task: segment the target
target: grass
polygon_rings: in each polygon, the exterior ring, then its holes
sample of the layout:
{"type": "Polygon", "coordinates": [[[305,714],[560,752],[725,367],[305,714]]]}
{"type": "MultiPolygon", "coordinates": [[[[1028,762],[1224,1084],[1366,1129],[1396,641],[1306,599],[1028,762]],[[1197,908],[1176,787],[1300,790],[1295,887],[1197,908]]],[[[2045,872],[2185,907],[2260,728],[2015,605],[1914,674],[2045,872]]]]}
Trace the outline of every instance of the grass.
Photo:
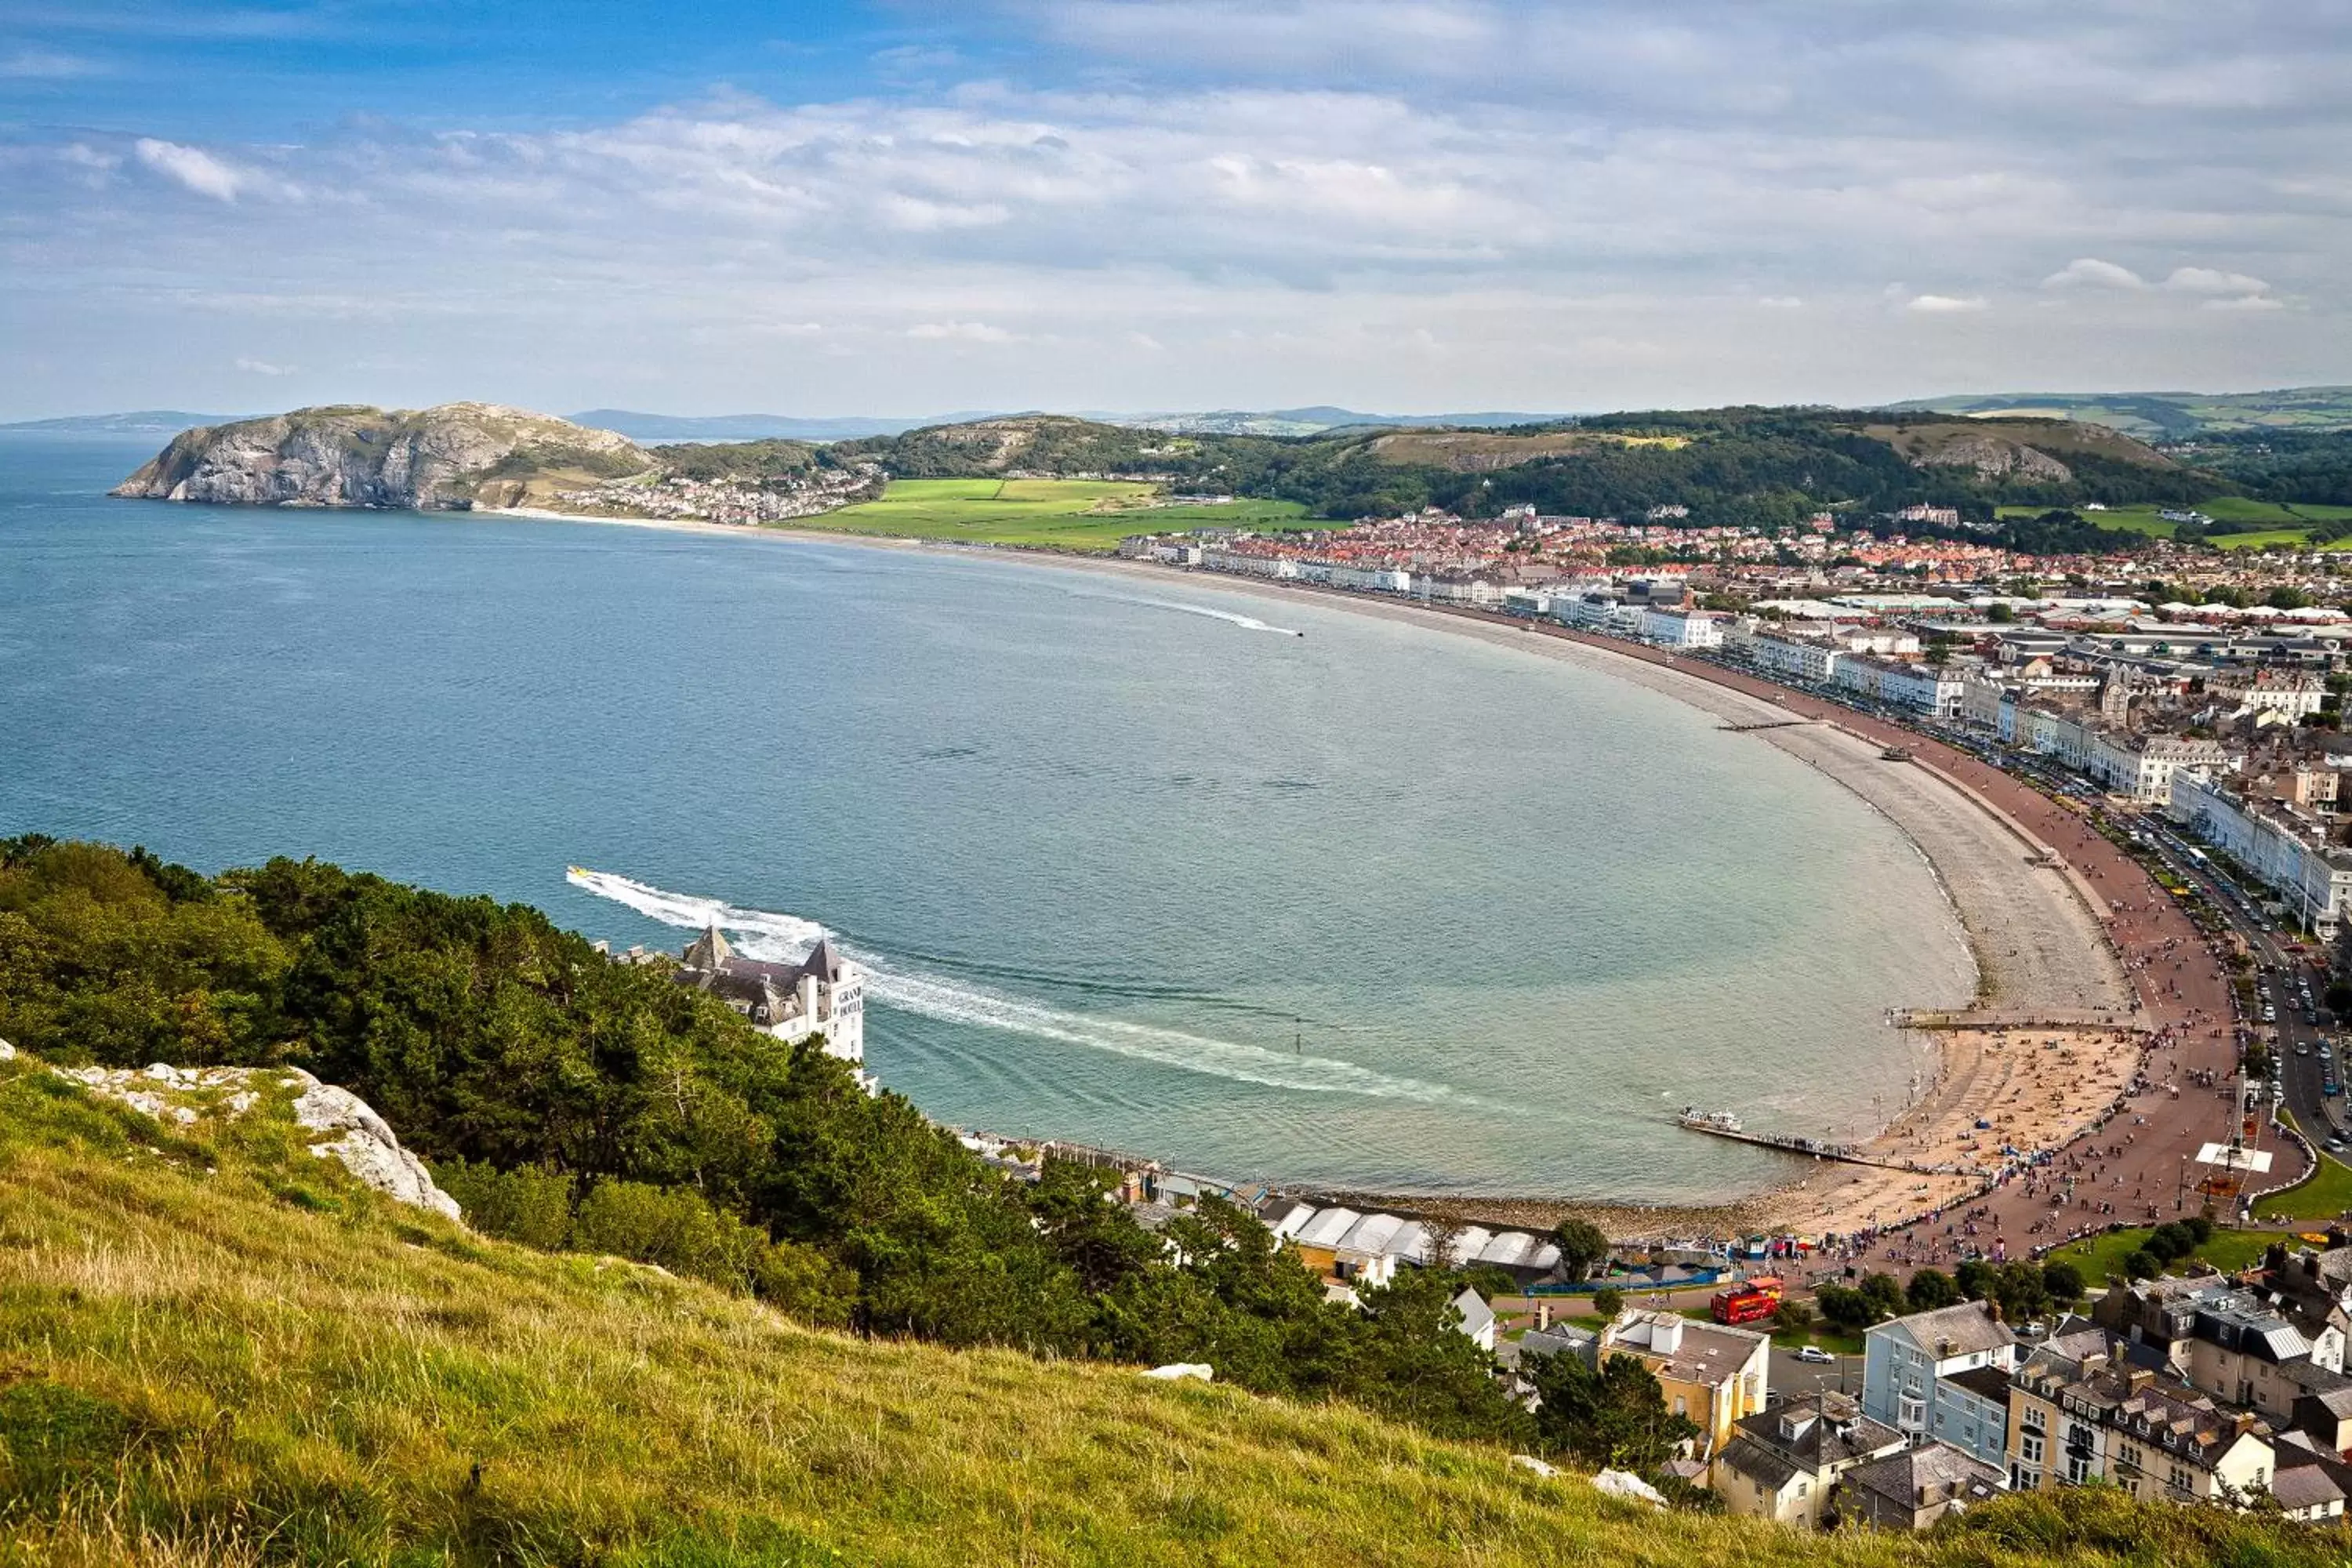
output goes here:
{"type": "Polygon", "coordinates": [[[2303,1183],[2257,1203],[2254,1212],[2257,1219],[2330,1220],[2352,1209],[2352,1168],[2322,1151],[2317,1157],[2317,1167],[2303,1183]]]}
{"type": "Polygon", "coordinates": [[[1432,1438],[1347,1407],[1285,1404],[1221,1386],[1150,1383],[1129,1369],[870,1342],[795,1327],[758,1304],[636,1266],[494,1244],[370,1194],[262,1117],[170,1133],[134,1111],[96,1103],[22,1059],[0,1066],[0,1564],[515,1563],[690,1568],[720,1564],[1363,1564],[1744,1563],[1748,1568],[2193,1561],[2336,1563],[2352,1536],[2203,1510],[2140,1508],[2097,1491],[1989,1506],[1933,1534],[1804,1537],[1751,1521],[1650,1510],[1605,1497],[1575,1474],[1539,1477],[1499,1449],[1432,1438]]]}
{"type": "MultiPolygon", "coordinates": [[[[2124,1279],[2124,1259],[2142,1247],[2153,1227],[2137,1227],[2096,1237],[2056,1249],[2050,1258],[2074,1264],[2091,1286],[2124,1279]]],[[[2233,1273],[2259,1262],[2271,1242],[2292,1239],[2292,1232],[2218,1229],[2194,1255],[2224,1273],[2233,1273]]]]}
{"type": "Polygon", "coordinates": [[[962,479],[892,480],[881,498],[791,525],[871,536],[941,540],[1108,552],[1129,534],[1202,527],[1282,528],[1328,526],[1307,521],[1297,503],[1258,499],[1203,506],[1156,506],[1159,486],[1109,480],[962,479]]]}

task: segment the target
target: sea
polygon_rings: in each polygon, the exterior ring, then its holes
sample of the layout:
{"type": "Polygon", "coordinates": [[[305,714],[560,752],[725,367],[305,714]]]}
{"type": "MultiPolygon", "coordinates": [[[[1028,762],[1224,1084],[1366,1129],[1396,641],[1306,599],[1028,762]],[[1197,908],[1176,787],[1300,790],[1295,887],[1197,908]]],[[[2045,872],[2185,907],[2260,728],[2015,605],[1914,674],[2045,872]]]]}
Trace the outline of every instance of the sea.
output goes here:
{"type": "Polygon", "coordinates": [[[1957,924],[1917,848],[1856,797],[1751,734],[1609,675],[1322,604],[1235,595],[1191,578],[1123,580],[1004,557],[449,514],[223,509],[106,499],[150,448],[113,438],[0,437],[0,832],[98,837],[209,869],[310,855],[446,890],[532,903],[592,937],[673,950],[714,921],[756,955],[797,956],[824,931],[869,971],[868,1064],[887,1088],[955,1126],[1104,1145],[1227,1180],[1666,1205],[1728,1199],[1801,1174],[1788,1160],[1675,1128],[1683,1106],[1733,1110],[1754,1126],[1809,1134],[1861,1134],[1898,1112],[1924,1068],[1885,1010],[1965,1000],[1974,977],[1957,924]]]}

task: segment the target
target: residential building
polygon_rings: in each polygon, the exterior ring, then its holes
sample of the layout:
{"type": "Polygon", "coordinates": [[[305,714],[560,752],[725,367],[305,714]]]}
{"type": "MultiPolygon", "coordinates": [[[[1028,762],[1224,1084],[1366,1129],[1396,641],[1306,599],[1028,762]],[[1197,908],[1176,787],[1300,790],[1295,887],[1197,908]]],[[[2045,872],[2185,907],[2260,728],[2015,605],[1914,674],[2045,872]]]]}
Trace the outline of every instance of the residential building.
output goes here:
{"type": "Polygon", "coordinates": [[[2000,1471],[1948,1445],[1931,1442],[1853,1468],[1842,1479],[1834,1502],[1840,1518],[1877,1528],[1916,1531],[1929,1528],[1946,1515],[1993,1500],[2000,1492],[2000,1471]]]}
{"type": "Polygon", "coordinates": [[[1700,1458],[1710,1456],[1731,1441],[1737,1422],[1765,1410],[1770,1339],[1768,1333],[1688,1320],[1672,1311],[1633,1311],[1623,1314],[1601,1333],[1600,1355],[1628,1354],[1642,1362],[1657,1379],[1669,1411],[1689,1418],[1700,1430],[1694,1448],[1700,1458]]]}
{"type": "Polygon", "coordinates": [[[2352,851],[2330,841],[2326,824],[2290,805],[2252,801],[2218,776],[2208,778],[2183,768],[2173,773],[2167,812],[2173,820],[2228,855],[2285,905],[2291,920],[2324,937],[2333,937],[2346,909],[2352,908],[2352,851]]]}
{"type": "Polygon", "coordinates": [[[2295,721],[2319,711],[2326,694],[2325,678],[2311,670],[2266,668],[2238,668],[2217,672],[2205,683],[2208,696],[2226,717],[2269,710],[2295,721]]]}
{"type": "Polygon", "coordinates": [[[2026,1358],[2012,1376],[2009,1480],[2015,1490],[2046,1490],[2096,1481],[2115,1485],[2139,1500],[2205,1501],[2238,1507],[2270,1486],[2275,1463],[2268,1427],[2252,1411],[2223,1412],[2210,1395],[2147,1366],[2132,1364],[2127,1343],[2095,1329],[2048,1344],[2026,1358]]]}
{"type": "Polygon", "coordinates": [[[1694,650],[1722,647],[1723,639],[1720,618],[1703,610],[1663,609],[1644,606],[1641,613],[1640,636],[1643,641],[1669,649],[1694,650]]]}
{"type": "Polygon", "coordinates": [[[2344,1332],[2323,1315],[2305,1319],[2311,1331],[2254,1293],[2216,1276],[2195,1279],[2160,1279],[2109,1290],[2094,1309],[2094,1321],[2128,1343],[2151,1348],[2171,1372],[2194,1388],[2230,1405],[2252,1407],[2283,1426],[2292,1418],[2299,1398],[2343,1384],[2344,1332]]]}
{"type": "Polygon", "coordinates": [[[1733,1438],[1714,1456],[1708,1483],[1730,1513],[1805,1527],[1820,1527],[1828,1514],[1831,1493],[1839,1478],[1858,1466],[1901,1452],[1907,1445],[1903,1434],[1863,1415],[1858,1402],[1843,1394],[1824,1391],[1738,1420],[1733,1438]]]}
{"type": "Polygon", "coordinates": [[[1485,1351],[1491,1352],[1496,1348],[1497,1321],[1490,1306],[1475,1289],[1465,1287],[1453,1299],[1452,1306],[1459,1315],[1458,1330],[1485,1351]]]}
{"type": "Polygon", "coordinates": [[[1862,1405],[1864,1414],[1915,1439],[1942,1439],[1996,1465],[2006,1446],[2006,1394],[1995,1404],[1982,1381],[1958,1382],[1962,1374],[1987,1370],[2004,1379],[2016,1363],[2018,1342],[1989,1303],[1964,1302],[1955,1306],[1906,1316],[1874,1326],[1865,1334],[1862,1405]]]}

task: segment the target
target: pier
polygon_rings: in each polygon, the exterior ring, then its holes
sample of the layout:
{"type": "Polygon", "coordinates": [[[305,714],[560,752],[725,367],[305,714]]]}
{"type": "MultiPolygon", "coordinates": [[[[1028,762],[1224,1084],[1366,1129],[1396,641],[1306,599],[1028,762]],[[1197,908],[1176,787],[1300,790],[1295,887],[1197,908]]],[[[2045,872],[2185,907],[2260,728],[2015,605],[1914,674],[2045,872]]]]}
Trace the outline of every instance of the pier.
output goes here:
{"type": "Polygon", "coordinates": [[[1726,724],[1717,727],[1722,732],[1747,733],[1787,728],[1806,726],[1814,723],[1815,720],[1797,718],[1790,719],[1726,724]]]}
{"type": "Polygon", "coordinates": [[[1852,1145],[1832,1144],[1794,1135],[1748,1131],[1725,1116],[1706,1116],[1687,1113],[1676,1118],[1676,1124],[1688,1131],[1773,1151],[1844,1163],[1924,1175],[1968,1175],[1980,1173],[1954,1164],[1929,1165],[1916,1162],[1873,1156],[1852,1145]]]}

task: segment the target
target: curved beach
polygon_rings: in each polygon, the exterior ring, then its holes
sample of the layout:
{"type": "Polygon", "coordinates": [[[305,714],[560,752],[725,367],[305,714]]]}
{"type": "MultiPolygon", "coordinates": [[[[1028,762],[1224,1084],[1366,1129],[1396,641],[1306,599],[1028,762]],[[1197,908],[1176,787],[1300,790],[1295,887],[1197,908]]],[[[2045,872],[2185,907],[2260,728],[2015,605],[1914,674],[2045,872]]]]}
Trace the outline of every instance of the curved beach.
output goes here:
{"type": "Polygon", "coordinates": [[[2123,1109],[2147,1121],[2112,1158],[2136,1172],[2135,1195],[2200,1140],[2225,1136],[2231,1108],[2208,1090],[2168,1091],[2196,1068],[2230,1068],[2232,1048],[2189,1020],[2226,1015],[2222,978],[2183,917],[2133,863],[2043,797],[1969,757],[1898,728],[1732,671],[1619,642],[1482,614],[1118,560],[782,529],[541,514],[534,517],[696,532],[771,536],[1034,564],[1100,575],[1185,584],[1212,593],[1329,606],[1465,637],[1627,680],[1736,725],[1771,723],[1749,737],[1798,758],[1861,799],[1901,831],[1935,869],[1980,976],[1974,1007],[1924,1017],[1933,1064],[1909,1106],[1856,1152],[1870,1164],[1790,1160],[1790,1180],[1777,1191],[1714,1206],[1643,1207],[1530,1195],[1523,1200],[1392,1199],[1393,1205],[1531,1224],[1586,1212],[1623,1235],[1768,1228],[1845,1235],[1879,1231],[1966,1201],[2017,1210],[2012,1227],[2023,1237],[2050,1229],[2045,1203],[2010,1204],[2003,1184],[2012,1155],[2078,1148],[2123,1109]],[[2161,956],[2179,996],[2134,978],[2161,956]],[[1885,761],[1882,748],[1899,740],[1915,752],[1913,764],[1885,761]]]}

